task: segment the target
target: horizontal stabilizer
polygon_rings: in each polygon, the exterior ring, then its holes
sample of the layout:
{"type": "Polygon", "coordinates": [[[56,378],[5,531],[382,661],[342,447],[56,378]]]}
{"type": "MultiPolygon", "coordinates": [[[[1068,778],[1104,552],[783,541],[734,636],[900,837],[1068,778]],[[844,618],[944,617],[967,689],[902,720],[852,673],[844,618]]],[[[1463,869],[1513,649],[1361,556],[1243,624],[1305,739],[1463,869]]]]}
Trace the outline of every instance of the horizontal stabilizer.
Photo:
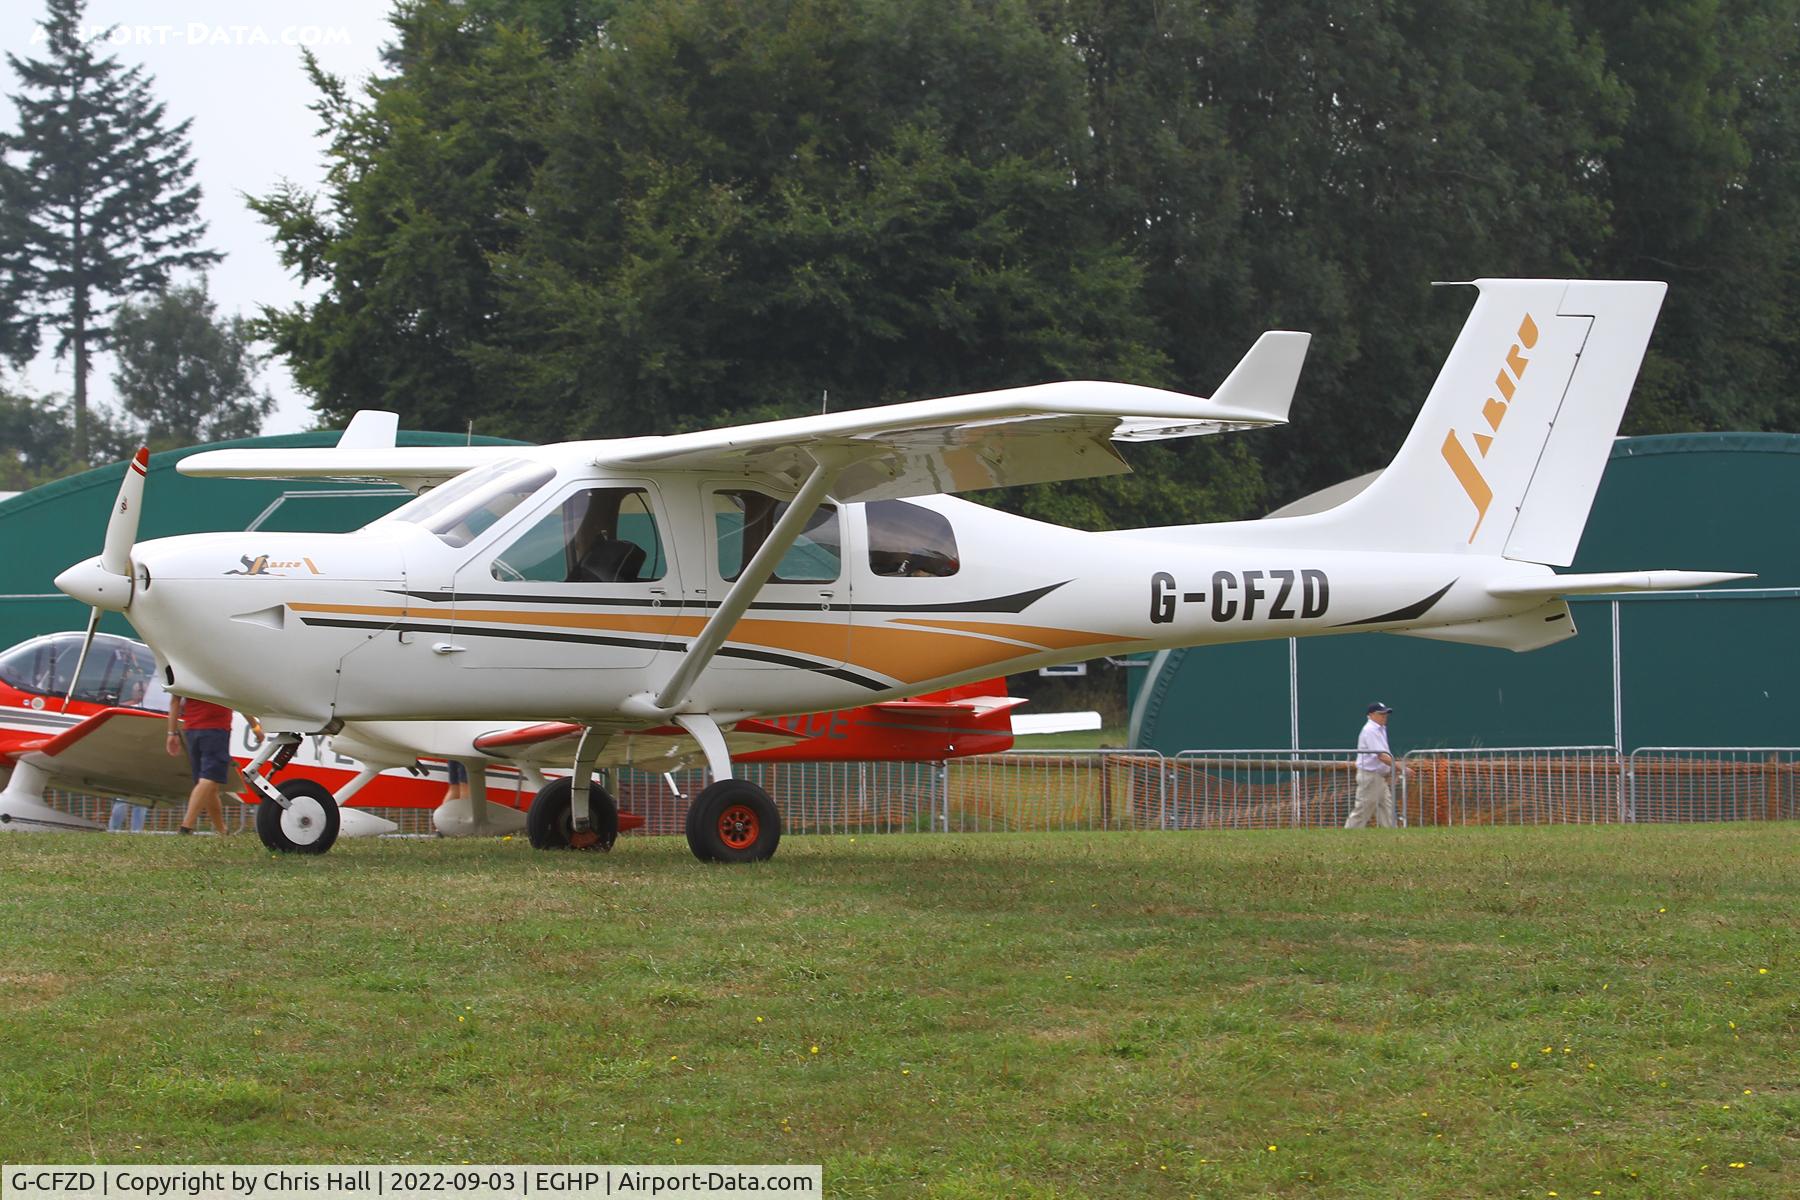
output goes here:
{"type": "Polygon", "coordinates": [[[1577,630],[1566,601],[1554,600],[1527,612],[1493,619],[1471,621],[1428,628],[1397,631],[1402,636],[1511,650],[1515,652],[1532,651],[1573,637],[1577,630]]]}
{"type": "Polygon", "coordinates": [[[1694,589],[1711,585],[1755,578],[1755,574],[1669,570],[1555,575],[1523,581],[1510,580],[1490,585],[1486,590],[1493,597],[1505,599],[1607,593],[1634,593],[1694,589]]]}

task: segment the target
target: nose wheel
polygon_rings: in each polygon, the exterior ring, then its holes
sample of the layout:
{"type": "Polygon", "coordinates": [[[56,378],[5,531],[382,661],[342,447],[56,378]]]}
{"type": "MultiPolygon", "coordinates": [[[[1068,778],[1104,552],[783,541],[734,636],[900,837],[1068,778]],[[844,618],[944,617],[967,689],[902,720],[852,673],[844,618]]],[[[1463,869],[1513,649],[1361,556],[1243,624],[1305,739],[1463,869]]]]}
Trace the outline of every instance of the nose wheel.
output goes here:
{"type": "Polygon", "coordinates": [[[267,849],[283,853],[324,854],[336,841],[340,826],[340,814],[332,793],[320,783],[309,779],[297,778],[275,785],[287,803],[286,807],[265,796],[257,806],[256,825],[259,837],[267,849]]]}
{"type": "Polygon", "coordinates": [[[686,824],[687,839],[694,855],[701,860],[738,863],[766,860],[774,855],[782,833],[780,814],[771,797],[759,786],[742,779],[722,779],[702,790],[689,807],[686,824]]]}

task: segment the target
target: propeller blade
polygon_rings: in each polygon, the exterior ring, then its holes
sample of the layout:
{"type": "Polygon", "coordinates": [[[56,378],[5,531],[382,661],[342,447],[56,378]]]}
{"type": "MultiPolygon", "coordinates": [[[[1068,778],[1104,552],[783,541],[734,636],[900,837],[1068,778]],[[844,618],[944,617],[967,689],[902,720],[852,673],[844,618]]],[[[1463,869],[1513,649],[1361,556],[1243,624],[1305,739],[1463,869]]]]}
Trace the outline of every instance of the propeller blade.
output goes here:
{"type": "Polygon", "coordinates": [[[96,606],[91,609],[85,636],[75,669],[71,677],[69,688],[63,700],[62,711],[66,711],[78,683],[87,656],[93,642],[102,610],[96,606]]]}
{"type": "Polygon", "coordinates": [[[147,447],[140,447],[128,465],[107,528],[100,560],[103,568],[114,575],[130,576],[130,551],[136,540],[149,456],[147,447]]]}

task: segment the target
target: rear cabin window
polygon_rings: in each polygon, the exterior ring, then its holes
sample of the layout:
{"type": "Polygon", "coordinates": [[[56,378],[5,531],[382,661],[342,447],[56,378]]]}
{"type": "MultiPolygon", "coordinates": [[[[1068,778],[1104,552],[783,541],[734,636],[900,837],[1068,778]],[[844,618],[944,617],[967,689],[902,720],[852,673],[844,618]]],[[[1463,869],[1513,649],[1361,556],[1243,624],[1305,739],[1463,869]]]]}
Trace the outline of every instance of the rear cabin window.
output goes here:
{"type": "Polygon", "coordinates": [[[955,535],[947,518],[933,510],[898,500],[878,500],[865,504],[869,543],[869,564],[873,575],[887,577],[948,577],[958,573],[960,563],[955,535]]]}
{"type": "Polygon", "coordinates": [[[667,563],[647,491],[636,488],[595,488],[576,492],[507,546],[493,561],[491,572],[496,579],[508,581],[572,583],[624,583],[657,581],[666,574],[667,563]]]}
{"type": "MultiPolygon", "coordinates": [[[[734,582],[767,539],[789,503],[759,492],[744,490],[723,490],[713,493],[712,506],[718,550],[718,567],[722,578],[734,582]]],[[[807,522],[805,528],[777,565],[770,579],[774,582],[830,582],[838,579],[841,568],[841,539],[837,508],[822,504],[807,522]]]]}

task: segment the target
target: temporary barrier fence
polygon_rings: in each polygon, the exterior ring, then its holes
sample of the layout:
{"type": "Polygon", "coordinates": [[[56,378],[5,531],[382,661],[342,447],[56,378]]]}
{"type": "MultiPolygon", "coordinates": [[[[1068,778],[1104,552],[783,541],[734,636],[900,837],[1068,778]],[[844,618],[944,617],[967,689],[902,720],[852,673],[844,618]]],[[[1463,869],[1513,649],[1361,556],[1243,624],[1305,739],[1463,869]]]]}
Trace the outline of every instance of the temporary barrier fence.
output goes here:
{"type": "Polygon", "coordinates": [[[1622,802],[1624,774],[1620,756],[1610,747],[1575,746],[1437,749],[1407,753],[1402,759],[1400,809],[1409,825],[1510,825],[1611,823],[1627,819],[1628,808],[1622,802]]]}
{"type": "MultiPolygon", "coordinates": [[[[855,762],[742,765],[741,774],[776,797],[787,833],[835,833],[1247,829],[1341,826],[1355,802],[1355,750],[1187,750],[1170,759],[1154,751],[1019,751],[935,763],[855,762]]],[[[1412,826],[1580,824],[1800,819],[1800,747],[1647,747],[1622,756],[1607,746],[1434,749],[1405,754],[1395,785],[1400,823],[1412,826]]],[[[703,769],[664,775],[622,769],[602,778],[625,810],[644,816],[644,835],[682,834],[688,800],[709,782],[703,769]]],[[[104,824],[113,801],[109,798],[53,791],[53,804],[104,824]]],[[[431,832],[429,811],[379,809],[408,833],[431,832]]],[[[181,809],[152,809],[145,829],[173,831],[181,809]]],[[[227,803],[228,820],[240,828],[248,824],[249,809],[227,803]]],[[[499,800],[529,802],[509,791],[499,800]]]]}
{"type": "Polygon", "coordinates": [[[1794,748],[1750,747],[1728,748],[1650,747],[1634,751],[1627,761],[1629,819],[1641,822],[1695,822],[1740,820],[1800,819],[1800,751],[1794,748]]]}
{"type": "Polygon", "coordinates": [[[1356,783],[1355,750],[1191,750],[1180,752],[1170,764],[1171,802],[1167,828],[1282,828],[1342,825],[1354,801],[1356,783]]]}

